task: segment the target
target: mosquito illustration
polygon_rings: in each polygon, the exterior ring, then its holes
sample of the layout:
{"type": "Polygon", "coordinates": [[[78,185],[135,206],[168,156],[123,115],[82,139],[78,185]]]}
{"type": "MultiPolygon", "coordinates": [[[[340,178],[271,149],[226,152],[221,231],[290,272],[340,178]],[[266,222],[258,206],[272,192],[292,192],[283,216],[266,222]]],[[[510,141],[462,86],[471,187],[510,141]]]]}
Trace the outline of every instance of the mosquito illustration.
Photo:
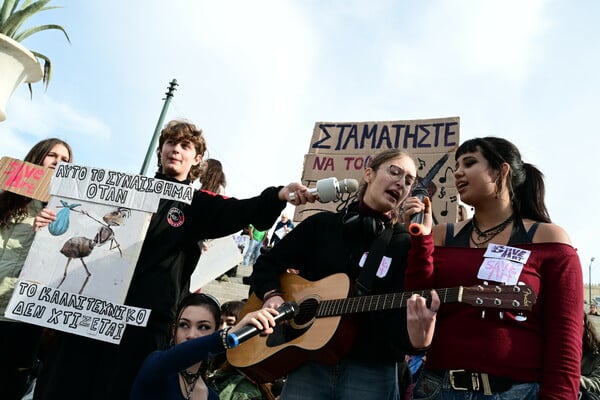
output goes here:
{"type": "Polygon", "coordinates": [[[118,249],[120,255],[122,258],[122,252],[112,227],[123,225],[125,219],[130,217],[131,212],[129,208],[119,207],[118,208],[106,214],[102,218],[104,222],[100,221],[93,217],[86,211],[73,210],[89,217],[101,225],[93,239],[81,236],[71,238],[66,241],[60,251],[64,255],[68,258],[64,271],[63,276],[57,287],[58,288],[63,284],[67,276],[69,264],[75,258],[79,258],[87,274],[86,278],[78,293],[81,294],[88,282],[92,274],[85,262],[84,258],[90,255],[96,246],[102,246],[109,241],[109,250],[118,249]]]}

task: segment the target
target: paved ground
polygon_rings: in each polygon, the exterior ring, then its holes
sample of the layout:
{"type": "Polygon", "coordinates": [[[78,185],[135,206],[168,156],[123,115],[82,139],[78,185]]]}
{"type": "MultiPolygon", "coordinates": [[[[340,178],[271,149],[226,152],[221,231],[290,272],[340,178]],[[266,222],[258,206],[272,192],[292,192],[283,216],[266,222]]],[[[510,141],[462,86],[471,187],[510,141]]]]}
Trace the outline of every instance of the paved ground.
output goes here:
{"type": "Polygon", "coordinates": [[[249,286],[243,284],[242,281],[243,277],[251,275],[252,270],[252,266],[238,266],[237,276],[229,278],[229,282],[225,282],[214,280],[202,288],[203,292],[213,295],[222,303],[232,300],[239,300],[246,299],[248,295],[249,286]]]}

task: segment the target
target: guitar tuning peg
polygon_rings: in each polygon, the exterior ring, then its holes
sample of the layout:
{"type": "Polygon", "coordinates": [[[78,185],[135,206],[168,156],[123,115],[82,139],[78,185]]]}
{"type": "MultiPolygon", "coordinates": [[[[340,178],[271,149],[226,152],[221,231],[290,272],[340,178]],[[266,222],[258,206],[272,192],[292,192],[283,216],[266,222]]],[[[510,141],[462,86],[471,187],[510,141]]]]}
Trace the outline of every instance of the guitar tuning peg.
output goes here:
{"type": "Polygon", "coordinates": [[[483,284],[483,285],[488,286],[489,285],[488,281],[484,281],[483,284]]]}
{"type": "Polygon", "coordinates": [[[486,310],[484,308],[481,312],[481,319],[485,319],[486,314],[486,310]]]}
{"type": "Polygon", "coordinates": [[[499,314],[499,319],[503,320],[504,318],[504,311],[500,311],[499,314]]]}

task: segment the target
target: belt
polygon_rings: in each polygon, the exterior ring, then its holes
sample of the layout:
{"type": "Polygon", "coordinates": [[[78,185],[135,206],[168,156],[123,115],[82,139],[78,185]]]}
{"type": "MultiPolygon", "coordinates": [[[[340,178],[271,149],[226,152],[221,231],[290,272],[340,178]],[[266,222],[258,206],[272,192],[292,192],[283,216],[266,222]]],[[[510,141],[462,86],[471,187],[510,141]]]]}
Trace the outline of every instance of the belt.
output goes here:
{"type": "Polygon", "coordinates": [[[510,378],[504,377],[494,376],[484,373],[473,372],[462,369],[456,370],[428,370],[440,377],[444,378],[447,372],[449,378],[449,382],[452,389],[459,391],[482,391],[486,395],[502,392],[509,390],[513,385],[521,383],[510,378]]]}

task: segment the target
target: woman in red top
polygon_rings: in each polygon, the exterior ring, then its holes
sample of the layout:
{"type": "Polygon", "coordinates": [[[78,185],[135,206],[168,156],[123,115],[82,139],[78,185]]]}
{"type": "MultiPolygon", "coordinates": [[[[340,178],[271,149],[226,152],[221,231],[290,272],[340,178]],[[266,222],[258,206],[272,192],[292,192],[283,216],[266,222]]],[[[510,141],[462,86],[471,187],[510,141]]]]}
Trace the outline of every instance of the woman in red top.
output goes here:
{"type": "Polygon", "coordinates": [[[439,310],[433,342],[427,356],[427,362],[413,393],[413,399],[576,399],[579,388],[582,327],[579,309],[583,308],[582,271],[579,258],[565,231],[551,222],[544,201],[544,183],[542,173],[533,165],[523,162],[517,147],[502,138],[487,137],[468,140],[457,149],[454,175],[458,192],[462,201],[474,208],[473,218],[453,224],[433,225],[429,198],[422,202],[415,197],[408,198],[404,207],[406,219],[424,210],[423,235],[412,237],[405,283],[408,290],[462,286],[526,283],[538,297],[532,310],[521,313],[461,304],[443,304],[439,310]]]}

